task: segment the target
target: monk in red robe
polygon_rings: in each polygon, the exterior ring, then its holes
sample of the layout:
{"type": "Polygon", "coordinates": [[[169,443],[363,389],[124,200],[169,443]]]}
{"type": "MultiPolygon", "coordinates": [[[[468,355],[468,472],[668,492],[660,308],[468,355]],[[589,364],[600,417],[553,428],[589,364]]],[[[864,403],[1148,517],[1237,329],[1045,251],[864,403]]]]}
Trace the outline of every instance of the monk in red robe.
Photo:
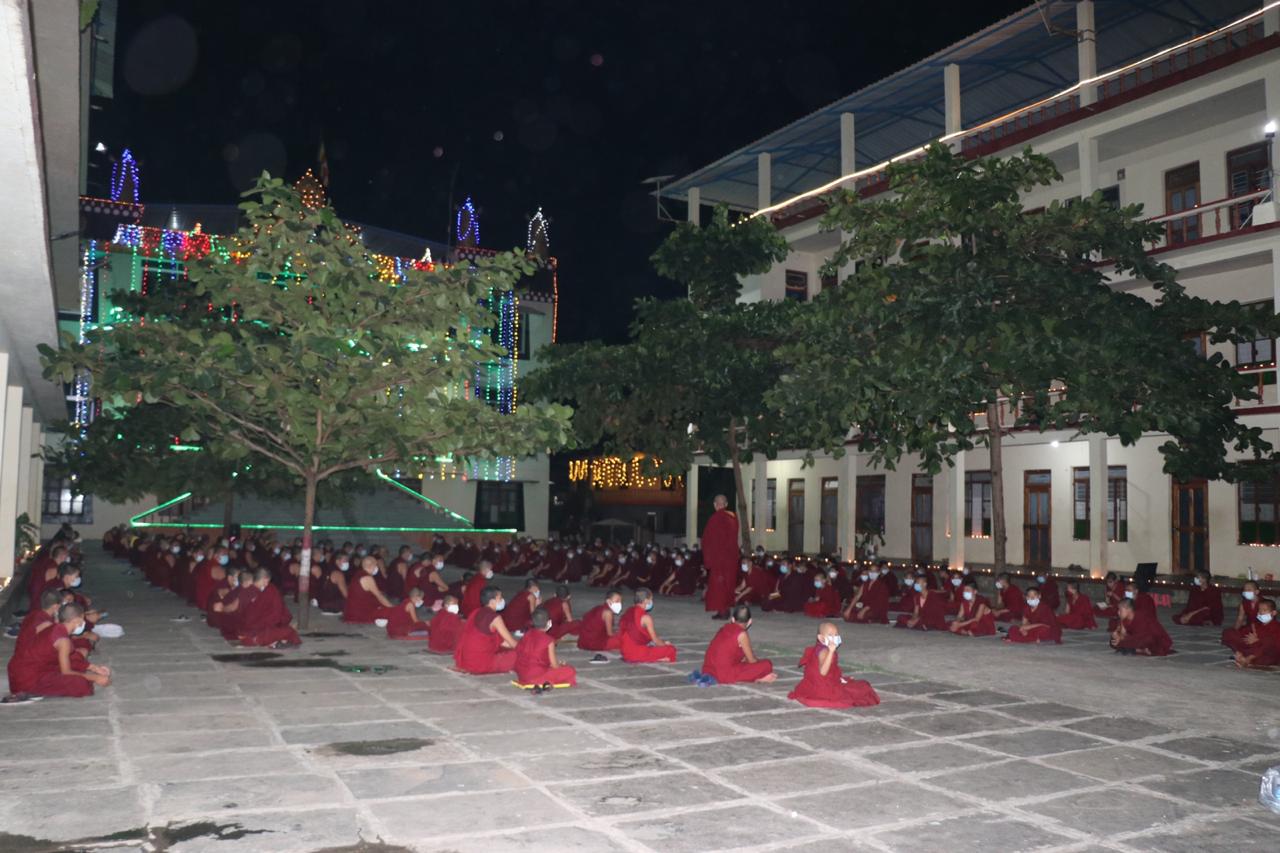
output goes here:
{"type": "Polygon", "coordinates": [[[29,611],[38,610],[41,593],[51,583],[55,582],[58,576],[58,568],[69,560],[70,550],[64,544],[56,544],[40,555],[32,564],[28,583],[29,611]]]}
{"type": "Polygon", "coordinates": [[[317,606],[322,612],[330,614],[342,614],[345,610],[349,589],[348,582],[351,556],[347,553],[339,551],[331,565],[321,567],[325,582],[315,591],[317,606]]]}
{"type": "Polygon", "coordinates": [[[542,687],[561,685],[576,686],[576,670],[571,665],[560,665],[556,653],[555,640],[546,632],[550,625],[550,616],[544,608],[539,607],[534,610],[530,618],[530,628],[518,642],[515,652],[515,670],[517,682],[523,685],[536,685],[542,687]]]}
{"type": "Polygon", "coordinates": [[[735,591],[735,603],[740,604],[751,604],[760,605],[764,603],[775,586],[773,579],[761,564],[744,558],[740,563],[740,576],[738,585],[735,591]]]}
{"type": "Polygon", "coordinates": [[[716,495],[713,502],[714,510],[703,531],[701,541],[703,560],[707,570],[707,587],[704,598],[706,610],[713,613],[713,619],[727,619],[734,600],[735,581],[739,560],[739,523],[735,513],[728,509],[728,501],[724,495],[716,495]]]}
{"type": "Polygon", "coordinates": [[[1083,595],[1078,581],[1068,581],[1065,586],[1066,592],[1066,611],[1058,616],[1058,623],[1061,628],[1075,630],[1094,630],[1097,626],[1093,605],[1089,598],[1083,595]]]}
{"type": "Polygon", "coordinates": [[[993,613],[995,620],[1003,622],[1017,622],[1021,620],[1025,606],[1024,596],[1021,590],[1012,581],[1011,576],[1007,573],[1002,573],[997,578],[995,586],[999,600],[993,604],[993,613]]]}
{"type": "Polygon", "coordinates": [[[253,572],[245,570],[238,573],[236,588],[227,597],[222,604],[219,628],[222,636],[230,642],[238,638],[241,621],[249,606],[257,594],[253,572]]]}
{"type": "Polygon", "coordinates": [[[945,631],[949,629],[946,619],[946,599],[944,591],[929,589],[926,585],[927,581],[922,577],[917,577],[914,583],[915,604],[911,613],[899,615],[894,627],[928,631],[945,631]]]}
{"type": "Polygon", "coordinates": [[[704,656],[701,675],[713,677],[720,684],[751,682],[769,683],[778,679],[770,660],[757,658],[752,647],[748,632],[752,622],[752,615],[749,606],[739,604],[733,610],[730,621],[721,627],[710,643],[704,656]]]}
{"type": "Polygon", "coordinates": [[[88,664],[82,658],[77,662],[71,638],[84,632],[85,628],[82,608],[75,604],[64,604],[58,609],[57,624],[37,634],[23,659],[9,672],[11,689],[14,693],[41,696],[82,697],[92,695],[95,686],[109,686],[111,670],[107,667],[88,664]]]}
{"type": "MultiPolygon", "coordinates": [[[[1148,592],[1140,590],[1136,582],[1131,580],[1124,585],[1123,595],[1125,600],[1131,601],[1136,612],[1148,615],[1154,619],[1158,617],[1154,598],[1148,592]]],[[[1108,631],[1113,632],[1119,627],[1120,620],[1117,610],[1117,616],[1109,620],[1108,631]]]]}
{"type": "Polygon", "coordinates": [[[443,581],[441,573],[446,565],[443,556],[424,554],[422,560],[411,566],[407,580],[409,588],[416,587],[422,590],[424,594],[424,606],[438,609],[442,600],[448,589],[448,585],[443,581]]]}
{"type": "Polygon", "coordinates": [[[948,572],[944,589],[946,593],[946,612],[948,616],[954,616],[959,613],[964,602],[963,595],[965,578],[962,572],[957,570],[953,570],[948,572]]]}
{"type": "Polygon", "coordinates": [[[816,618],[830,618],[840,615],[840,598],[830,578],[825,573],[820,573],[812,580],[813,592],[809,601],[803,606],[805,615],[816,618]]]}
{"type": "Polygon", "coordinates": [[[59,590],[45,589],[41,595],[40,601],[41,607],[29,611],[21,622],[13,653],[8,663],[8,677],[11,695],[19,695],[24,693],[23,686],[29,686],[33,654],[37,652],[37,641],[42,642],[48,638],[40,636],[53,628],[57,623],[57,613],[62,603],[62,595],[59,590]]]}
{"type": "Polygon", "coordinates": [[[455,651],[458,639],[461,634],[463,622],[459,615],[460,607],[457,597],[446,594],[441,610],[435,613],[428,624],[428,651],[437,654],[451,654],[455,651]]]}
{"type": "Polygon", "coordinates": [[[343,613],[343,621],[350,623],[371,624],[378,624],[379,620],[390,620],[394,606],[387,598],[379,587],[376,579],[380,570],[377,559],[371,555],[366,555],[361,561],[361,574],[357,575],[348,585],[348,591],[343,613]]]}
{"type": "Polygon", "coordinates": [[[1041,602],[1056,613],[1061,603],[1060,592],[1055,578],[1049,576],[1047,572],[1041,571],[1036,574],[1036,583],[1039,588],[1041,602]]]}
{"type": "Polygon", "coordinates": [[[888,624],[888,613],[891,593],[888,581],[877,565],[865,571],[865,579],[843,614],[845,621],[867,624],[888,624]]]}
{"type": "Polygon", "coordinates": [[[409,590],[403,602],[393,609],[393,614],[388,620],[386,627],[387,636],[392,639],[408,640],[426,638],[429,633],[428,624],[418,619],[418,611],[423,606],[424,596],[422,590],[415,587],[409,590]]]}
{"type": "Polygon", "coordinates": [[[1202,570],[1196,573],[1183,610],[1172,617],[1176,624],[1192,626],[1214,625],[1219,627],[1223,621],[1223,604],[1220,590],[1213,584],[1211,573],[1202,570]]]}
{"type": "Polygon", "coordinates": [[[1055,612],[1043,599],[1040,587],[1030,586],[1025,593],[1025,604],[1021,623],[1010,626],[1004,642],[1015,643],[1033,643],[1037,644],[1051,642],[1061,645],[1061,629],[1058,625],[1055,612]]]}
{"type": "Polygon", "coordinates": [[[649,663],[665,661],[675,661],[677,657],[676,647],[658,635],[651,613],[654,605],[652,593],[646,587],[639,587],[634,594],[634,605],[622,615],[619,626],[621,637],[621,650],[623,659],[629,663],[649,663]]]}
{"type": "Polygon", "coordinates": [[[491,582],[494,575],[492,565],[486,560],[480,560],[476,566],[476,570],[465,586],[461,601],[462,614],[465,619],[482,606],[480,599],[482,590],[491,582]]]}
{"type": "Polygon", "coordinates": [[[1235,663],[1242,668],[1260,668],[1280,665],[1280,621],[1276,620],[1277,607],[1276,602],[1270,599],[1261,599],[1258,603],[1256,620],[1250,631],[1241,639],[1242,649],[1235,654],[1235,663]]]}
{"type": "Polygon", "coordinates": [[[829,708],[843,708],[879,705],[879,697],[870,684],[864,681],[844,678],[838,663],[838,648],[842,641],[835,624],[824,621],[819,627],[816,644],[806,649],[798,665],[804,669],[803,678],[787,697],[810,707],[829,708]]]}
{"type": "Polygon", "coordinates": [[[950,631],[958,635],[971,637],[992,636],[996,633],[994,617],[987,599],[979,594],[976,581],[970,580],[963,583],[960,608],[955,618],[948,626],[950,631]]]}
{"type": "Polygon", "coordinates": [[[594,651],[620,650],[622,640],[617,621],[622,613],[622,598],[621,591],[613,587],[607,594],[603,603],[587,611],[583,618],[577,644],[579,649],[594,651]]]}
{"type": "Polygon", "coordinates": [[[516,662],[516,641],[505,625],[499,612],[506,606],[501,590],[495,586],[487,586],[481,591],[479,608],[468,617],[458,640],[454,653],[455,668],[462,672],[477,675],[509,672],[513,670],[516,662]]]}
{"type": "Polygon", "coordinates": [[[293,626],[293,618],[278,589],[272,582],[270,570],[261,567],[254,574],[254,583],[258,591],[241,617],[238,633],[239,643],[244,646],[263,646],[273,648],[300,646],[302,641],[293,626]]]}
{"type": "Polygon", "coordinates": [[[1116,617],[1117,607],[1120,601],[1125,598],[1125,584],[1115,572],[1107,572],[1104,578],[1104,587],[1105,591],[1103,604],[1095,605],[1095,616],[1113,621],[1116,617]]]}
{"type": "Polygon", "coordinates": [[[541,599],[539,582],[535,579],[531,578],[526,580],[524,588],[509,601],[503,613],[503,621],[511,632],[522,632],[528,630],[531,625],[531,617],[533,610],[539,606],[541,599]]]}
{"type": "Polygon", "coordinates": [[[1132,600],[1127,599],[1118,605],[1119,626],[1111,635],[1111,645],[1118,653],[1148,656],[1166,656],[1173,652],[1172,640],[1153,613],[1139,610],[1132,600]]]}
{"type": "Polygon", "coordinates": [[[1225,629],[1222,633],[1221,642],[1237,653],[1244,650],[1243,637],[1248,634],[1256,623],[1260,593],[1259,585],[1251,580],[1244,583],[1236,616],[1232,627],[1225,629]]]}
{"type": "Polygon", "coordinates": [[[542,606],[547,610],[550,620],[550,626],[547,632],[554,640],[559,640],[566,636],[580,634],[582,622],[573,618],[570,587],[564,584],[556,586],[556,595],[542,606]]]}

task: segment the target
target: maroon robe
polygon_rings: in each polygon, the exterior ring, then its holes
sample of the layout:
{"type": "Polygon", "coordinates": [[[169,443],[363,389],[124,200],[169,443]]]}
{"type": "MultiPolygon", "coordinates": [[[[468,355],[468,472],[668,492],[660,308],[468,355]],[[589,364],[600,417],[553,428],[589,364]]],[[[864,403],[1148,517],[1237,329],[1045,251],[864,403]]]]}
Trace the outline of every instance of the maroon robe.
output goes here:
{"type": "Polygon", "coordinates": [[[529,590],[523,590],[511,598],[502,612],[504,623],[510,631],[527,631],[531,626],[531,613],[537,606],[537,602],[529,590]]]}
{"type": "Polygon", "coordinates": [[[945,631],[949,629],[946,620],[946,608],[947,600],[944,593],[940,590],[926,592],[927,594],[916,593],[916,604],[911,615],[903,614],[898,617],[894,627],[911,627],[916,630],[924,630],[945,631]],[[918,615],[919,619],[914,626],[909,626],[908,621],[918,615]]]}
{"type": "Polygon", "coordinates": [[[773,672],[772,661],[762,659],[752,663],[746,661],[739,639],[746,631],[745,627],[733,621],[722,626],[713,638],[706,651],[702,667],[702,673],[713,677],[721,684],[757,681],[773,672]]]}
{"type": "Polygon", "coordinates": [[[491,674],[511,671],[514,667],[516,654],[515,649],[502,649],[502,637],[491,628],[499,614],[487,606],[477,610],[466,620],[454,650],[455,667],[459,670],[471,674],[491,674]]]}
{"type": "Polygon", "coordinates": [[[554,639],[559,639],[569,634],[577,635],[581,629],[581,620],[568,620],[568,606],[569,602],[554,596],[543,605],[547,611],[552,624],[546,633],[554,639]]]}
{"type": "Polygon", "coordinates": [[[542,630],[531,629],[520,639],[515,650],[515,667],[516,680],[523,685],[538,685],[545,684],[576,686],[576,672],[574,667],[567,665],[551,666],[549,649],[554,645],[554,639],[542,630]]]}
{"type": "Polygon", "coordinates": [[[1075,630],[1095,629],[1097,626],[1096,619],[1092,603],[1083,593],[1077,593],[1073,599],[1068,591],[1068,598],[1069,602],[1067,611],[1058,617],[1058,622],[1061,628],[1075,630]]]}
{"type": "Polygon", "coordinates": [[[739,563],[739,524],[736,514],[726,509],[715,511],[708,520],[701,537],[701,550],[708,575],[705,597],[705,609],[710,612],[726,612],[733,606],[737,567],[739,563]]]}
{"type": "Polygon", "coordinates": [[[243,645],[258,646],[268,646],[280,643],[291,645],[300,645],[301,641],[295,629],[291,626],[292,616],[279,591],[274,585],[268,583],[250,602],[241,618],[238,633],[239,640],[243,645]]]}
{"type": "Polygon", "coordinates": [[[583,616],[577,643],[579,649],[593,651],[617,650],[621,648],[621,634],[617,629],[619,616],[611,614],[614,620],[614,634],[608,634],[604,619],[604,614],[608,609],[607,604],[600,604],[590,610],[583,616]]]}
{"type": "Polygon", "coordinates": [[[1166,656],[1172,652],[1173,648],[1172,640],[1153,613],[1135,611],[1134,615],[1125,625],[1125,637],[1114,646],[1118,649],[1129,649],[1155,656],[1166,656]]]}
{"type": "Polygon", "coordinates": [[[861,616],[856,609],[850,612],[850,616],[846,621],[854,622],[884,624],[888,624],[888,616],[890,593],[889,585],[884,576],[880,576],[863,584],[863,591],[858,603],[866,606],[867,610],[861,616]]]}
{"type": "Polygon", "coordinates": [[[1223,621],[1223,609],[1221,591],[1212,585],[1206,589],[1195,586],[1190,590],[1187,601],[1182,611],[1174,617],[1175,623],[1192,626],[1214,625],[1219,627],[1223,621]]]}
{"type": "Polygon", "coordinates": [[[1051,641],[1061,645],[1061,629],[1058,624],[1054,611],[1045,601],[1040,600],[1034,608],[1025,607],[1023,617],[1029,621],[1029,625],[1016,624],[1011,626],[1006,637],[1006,642],[1023,643],[1046,643],[1051,641]]]}
{"type": "Polygon", "coordinates": [[[817,643],[806,649],[798,665],[804,669],[803,678],[787,696],[809,707],[832,708],[845,708],[878,705],[880,700],[873,687],[866,681],[844,678],[838,664],[838,649],[831,652],[835,656],[826,675],[821,674],[821,653],[826,649],[822,644],[817,643]]]}
{"type": "Polygon", "coordinates": [[[444,610],[434,614],[428,625],[428,651],[439,654],[453,654],[464,623],[458,615],[444,610]]]}
{"type": "Polygon", "coordinates": [[[623,659],[630,663],[649,663],[663,661],[675,661],[677,657],[677,648],[673,645],[659,646],[651,645],[651,638],[640,622],[646,612],[642,605],[634,605],[622,614],[618,632],[621,637],[621,648],[623,659]]]}

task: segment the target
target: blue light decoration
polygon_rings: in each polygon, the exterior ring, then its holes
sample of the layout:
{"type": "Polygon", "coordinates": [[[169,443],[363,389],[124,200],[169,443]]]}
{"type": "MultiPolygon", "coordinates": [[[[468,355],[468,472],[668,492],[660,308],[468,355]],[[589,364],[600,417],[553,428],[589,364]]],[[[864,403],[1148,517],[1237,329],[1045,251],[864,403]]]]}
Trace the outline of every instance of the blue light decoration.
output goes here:
{"type": "MultiPolygon", "coordinates": [[[[97,264],[101,257],[96,240],[89,240],[82,258],[78,341],[83,345],[86,341],[86,334],[93,320],[98,288],[97,277],[97,264]]],[[[90,381],[88,371],[82,371],[77,374],[73,383],[74,423],[83,439],[92,417],[92,409],[90,395],[90,381]]]]}
{"type": "Polygon", "coordinates": [[[113,166],[110,197],[112,201],[137,204],[140,198],[139,189],[139,174],[137,163],[130,150],[126,148],[113,166]]]}
{"type": "Polygon", "coordinates": [[[460,245],[480,246],[479,217],[472,200],[469,195],[458,209],[456,217],[455,230],[456,241],[460,245]]]}

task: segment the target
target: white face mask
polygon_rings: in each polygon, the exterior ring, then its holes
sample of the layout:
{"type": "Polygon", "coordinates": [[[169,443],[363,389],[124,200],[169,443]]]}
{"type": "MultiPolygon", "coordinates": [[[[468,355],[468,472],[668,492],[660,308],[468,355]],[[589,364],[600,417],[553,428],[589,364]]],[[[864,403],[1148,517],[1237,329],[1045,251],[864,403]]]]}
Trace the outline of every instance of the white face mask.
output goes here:
{"type": "Polygon", "coordinates": [[[879,575],[879,571],[868,571],[866,577],[871,580],[876,579],[879,575]]]}
{"type": "Polygon", "coordinates": [[[914,591],[918,592],[922,592],[924,588],[921,583],[918,582],[913,584],[914,591]]]}
{"type": "Polygon", "coordinates": [[[870,576],[866,573],[859,574],[859,580],[862,582],[867,582],[870,576]]]}
{"type": "Polygon", "coordinates": [[[1003,590],[1006,586],[1004,582],[998,582],[995,584],[995,588],[999,590],[1003,590]]]}
{"type": "Polygon", "coordinates": [[[1258,622],[1262,624],[1269,624],[1273,618],[1273,614],[1269,613],[1262,613],[1257,616],[1258,622]]]}
{"type": "Polygon", "coordinates": [[[338,569],[343,572],[347,572],[349,569],[349,562],[339,562],[337,565],[338,569]]]}
{"type": "Polygon", "coordinates": [[[379,569],[375,566],[368,569],[367,572],[370,576],[377,576],[379,569]]]}
{"type": "Polygon", "coordinates": [[[279,547],[275,547],[272,551],[273,555],[278,555],[281,553],[281,549],[279,547]]]}
{"type": "Polygon", "coordinates": [[[1126,590],[1124,593],[1124,597],[1131,600],[1135,598],[1136,594],[1133,590],[1126,590]]]}
{"type": "Polygon", "coordinates": [[[833,648],[838,647],[842,642],[842,636],[838,635],[825,635],[825,643],[828,647],[833,648]]]}
{"type": "Polygon", "coordinates": [[[171,546],[171,553],[176,555],[179,554],[181,550],[180,546],[171,546]]]}
{"type": "Polygon", "coordinates": [[[204,554],[198,552],[193,555],[193,559],[198,562],[203,561],[204,557],[204,554]]]}
{"type": "Polygon", "coordinates": [[[750,567],[749,563],[743,562],[741,565],[741,571],[745,573],[748,572],[750,567]]]}
{"type": "Polygon", "coordinates": [[[82,621],[77,627],[70,632],[73,635],[79,635],[83,634],[86,629],[86,623],[82,621]]]}
{"type": "MultiPolygon", "coordinates": [[[[1246,600],[1250,601],[1254,600],[1256,594],[1252,591],[1247,590],[1242,592],[1242,597],[1246,600]]],[[[1133,596],[1129,593],[1125,593],[1130,597],[1133,596]]]]}
{"type": "Polygon", "coordinates": [[[974,593],[971,591],[964,591],[962,594],[964,599],[967,601],[972,601],[974,597],[974,593]]]}
{"type": "Polygon", "coordinates": [[[459,605],[455,604],[450,604],[445,608],[448,613],[457,614],[459,611],[459,605]]]}
{"type": "Polygon", "coordinates": [[[683,566],[684,562],[682,559],[675,559],[674,564],[678,567],[679,567],[683,566]]]}
{"type": "Polygon", "coordinates": [[[82,577],[77,577],[69,583],[69,586],[73,588],[79,588],[82,582],[82,577]]]}
{"type": "Polygon", "coordinates": [[[1034,608],[1038,606],[1041,601],[1037,598],[1033,599],[1029,597],[1026,601],[1027,608],[1034,608]]]}
{"type": "Polygon", "coordinates": [[[837,576],[837,572],[834,570],[832,570],[827,573],[829,578],[834,580],[837,576]]]}
{"type": "Polygon", "coordinates": [[[1037,577],[1037,581],[1042,584],[1046,582],[1046,576],[1044,575],[1038,575],[1037,577]]]}
{"type": "Polygon", "coordinates": [[[813,583],[815,589],[822,589],[824,585],[821,580],[814,580],[813,583]]]}
{"type": "Polygon", "coordinates": [[[490,570],[485,570],[482,575],[487,579],[493,578],[493,572],[490,570]]]}
{"type": "Polygon", "coordinates": [[[435,569],[438,571],[444,568],[444,564],[443,561],[438,561],[433,564],[435,569]]]}
{"type": "Polygon", "coordinates": [[[499,600],[495,608],[496,611],[501,611],[505,609],[506,604],[505,600],[499,600]]]}
{"type": "Polygon", "coordinates": [[[622,610],[622,606],[621,602],[610,602],[608,605],[609,609],[615,614],[620,614],[622,610]]]}
{"type": "Polygon", "coordinates": [[[217,561],[220,566],[224,566],[228,565],[229,561],[229,555],[220,555],[217,560],[217,561]]]}
{"type": "Polygon", "coordinates": [[[959,587],[962,583],[964,579],[957,577],[953,577],[951,580],[951,584],[956,587],[959,587]]]}

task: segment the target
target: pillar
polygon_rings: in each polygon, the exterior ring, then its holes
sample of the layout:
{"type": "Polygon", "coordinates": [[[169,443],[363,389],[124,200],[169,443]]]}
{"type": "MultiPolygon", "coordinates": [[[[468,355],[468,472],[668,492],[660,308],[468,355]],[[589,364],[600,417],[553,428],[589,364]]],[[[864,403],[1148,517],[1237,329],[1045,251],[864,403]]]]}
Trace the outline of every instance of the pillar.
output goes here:
{"type": "Polygon", "coordinates": [[[692,543],[699,540],[701,532],[697,526],[698,470],[698,466],[695,462],[691,467],[686,480],[686,527],[685,542],[692,543]]]}
{"type": "Polygon", "coordinates": [[[945,134],[949,135],[961,132],[962,126],[960,76],[960,70],[958,64],[952,63],[944,66],[944,94],[945,134]]]}
{"type": "Polygon", "coordinates": [[[753,478],[754,482],[752,498],[753,505],[752,514],[752,525],[754,529],[753,544],[758,545],[764,545],[767,537],[767,530],[769,526],[767,484],[768,478],[767,464],[769,460],[762,454],[756,453],[753,463],[753,478]]]}
{"type": "MultiPolygon", "coordinates": [[[[1264,36],[1270,36],[1280,31],[1280,7],[1275,8],[1271,8],[1264,12],[1263,16],[1264,36]]],[[[1264,0],[1263,7],[1270,5],[1273,0],[1264,0]]]]}
{"type": "Polygon", "coordinates": [[[1098,152],[1098,143],[1096,138],[1082,138],[1078,144],[1078,150],[1080,185],[1080,194],[1083,199],[1090,196],[1102,186],[1098,172],[1099,157],[1098,152]]]}
{"type": "Polygon", "coordinates": [[[850,448],[846,448],[840,480],[838,499],[839,503],[839,512],[837,537],[843,559],[852,560],[860,557],[856,550],[857,464],[857,452],[850,448]]]}
{"type": "Polygon", "coordinates": [[[769,207],[772,203],[771,155],[766,152],[758,154],[757,161],[757,210],[769,207]]]}
{"type": "Polygon", "coordinates": [[[3,408],[0,412],[0,578],[11,578],[14,572],[15,522],[18,511],[18,474],[21,451],[20,446],[23,390],[20,386],[8,386],[4,393],[3,408]]]}
{"type": "Polygon", "coordinates": [[[45,435],[43,427],[35,425],[32,434],[32,440],[30,448],[33,457],[28,500],[29,514],[33,524],[39,526],[42,521],[44,486],[43,480],[45,463],[42,455],[44,447],[45,435]]]}
{"type": "Polygon", "coordinates": [[[841,175],[848,175],[857,171],[855,137],[855,116],[851,113],[840,113],[840,149],[841,175]]]}
{"type": "MultiPolygon", "coordinates": [[[[1081,0],[1076,7],[1078,80],[1083,81],[1097,76],[1096,39],[1094,5],[1093,0],[1081,0]]],[[[1081,88],[1079,92],[1079,100],[1081,107],[1096,103],[1096,85],[1089,85],[1081,88]]]]}
{"type": "Polygon", "coordinates": [[[31,451],[33,428],[33,410],[31,406],[22,406],[20,414],[16,492],[15,497],[16,507],[15,514],[27,513],[29,520],[31,516],[30,499],[30,489],[31,471],[34,460],[31,451]]]}
{"type": "Polygon", "coordinates": [[[687,221],[696,226],[700,226],[701,199],[699,187],[692,187],[688,190],[687,197],[687,221]]]}
{"type": "Polygon", "coordinates": [[[951,568],[963,568],[965,564],[965,547],[967,532],[965,528],[965,506],[966,496],[965,491],[966,451],[958,451],[948,472],[948,490],[949,526],[950,538],[948,544],[948,563],[951,568]]]}
{"type": "Polygon", "coordinates": [[[1107,571],[1106,501],[1108,488],[1107,438],[1105,434],[1091,433],[1088,437],[1088,446],[1090,495],[1089,508],[1090,543],[1090,572],[1107,571]]]}

